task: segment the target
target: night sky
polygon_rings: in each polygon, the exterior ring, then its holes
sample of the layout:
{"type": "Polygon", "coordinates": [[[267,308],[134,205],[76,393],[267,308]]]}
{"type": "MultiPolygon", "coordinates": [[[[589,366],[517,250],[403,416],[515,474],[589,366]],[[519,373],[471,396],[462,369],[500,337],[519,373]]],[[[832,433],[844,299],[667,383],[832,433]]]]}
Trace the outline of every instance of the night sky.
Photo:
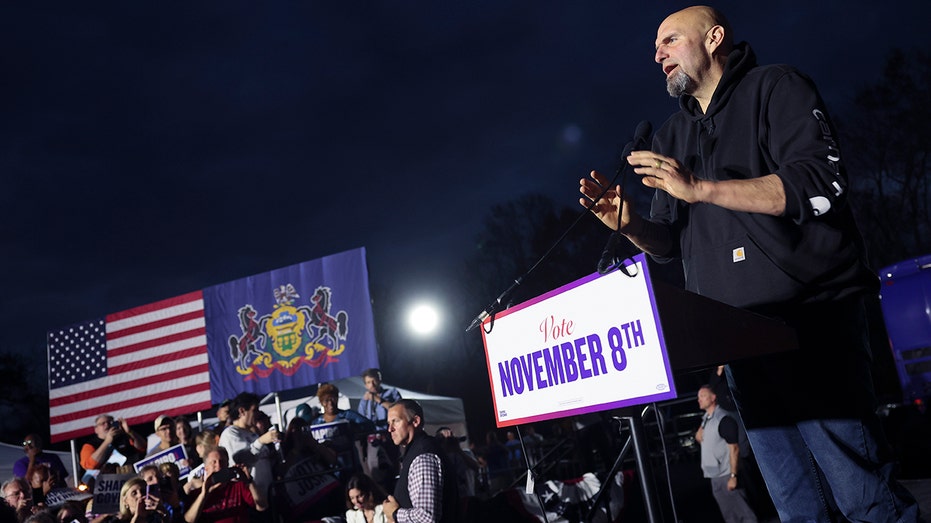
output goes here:
{"type": "MultiPolygon", "coordinates": [[[[49,329],[360,246],[367,248],[371,281],[400,297],[438,290],[468,254],[489,206],[532,192],[544,193],[562,205],[577,206],[577,180],[593,168],[613,172],[619,151],[641,119],[658,126],[678,106],[665,92],[663,76],[653,57],[656,27],[667,14],[689,4],[681,2],[235,2],[66,2],[6,3],[0,10],[0,54],[3,72],[0,127],[0,249],[1,255],[0,352],[22,354],[44,368],[45,334],[49,329]]],[[[890,48],[926,48],[931,1],[875,2],[832,0],[816,2],[723,2],[716,4],[730,18],[737,40],[750,40],[761,63],[790,63],[813,77],[835,116],[847,109],[856,90],[877,81],[890,48]]],[[[447,328],[461,331],[472,316],[449,319],[447,328]]]]}

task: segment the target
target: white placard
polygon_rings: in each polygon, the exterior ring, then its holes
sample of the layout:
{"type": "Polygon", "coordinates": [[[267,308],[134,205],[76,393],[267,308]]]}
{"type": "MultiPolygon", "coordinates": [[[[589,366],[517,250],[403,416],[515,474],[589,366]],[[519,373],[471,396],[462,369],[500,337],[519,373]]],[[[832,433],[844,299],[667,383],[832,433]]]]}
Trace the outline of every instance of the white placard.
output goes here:
{"type": "Polygon", "coordinates": [[[498,314],[492,323],[489,317],[482,326],[497,425],[501,427],[675,398],[676,394],[645,259],[642,254],[634,258],[633,264],[604,276],[591,275],[498,314]]]}

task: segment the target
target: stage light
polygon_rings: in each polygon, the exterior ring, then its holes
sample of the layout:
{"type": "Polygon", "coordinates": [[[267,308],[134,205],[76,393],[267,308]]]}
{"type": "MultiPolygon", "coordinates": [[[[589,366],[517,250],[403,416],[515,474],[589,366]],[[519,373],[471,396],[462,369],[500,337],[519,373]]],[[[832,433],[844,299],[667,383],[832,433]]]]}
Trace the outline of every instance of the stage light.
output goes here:
{"type": "Polygon", "coordinates": [[[429,336],[436,332],[439,326],[440,320],[439,312],[433,304],[422,303],[411,308],[408,317],[408,324],[412,332],[420,336],[429,336]]]}

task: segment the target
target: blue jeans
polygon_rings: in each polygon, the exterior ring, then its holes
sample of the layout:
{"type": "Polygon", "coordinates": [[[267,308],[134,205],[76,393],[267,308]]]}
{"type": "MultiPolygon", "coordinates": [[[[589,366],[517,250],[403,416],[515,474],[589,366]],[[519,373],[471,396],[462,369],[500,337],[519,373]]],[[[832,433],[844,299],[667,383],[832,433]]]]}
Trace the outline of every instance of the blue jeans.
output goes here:
{"type": "Polygon", "coordinates": [[[837,511],[851,521],[878,522],[919,522],[917,504],[910,494],[891,478],[892,464],[881,459],[875,432],[859,420],[842,419],[838,420],[806,420],[789,427],[770,427],[748,430],[748,435],[756,458],[782,523],[837,521],[837,511]]]}
{"type": "Polygon", "coordinates": [[[728,379],[755,456],[782,523],[849,521],[878,522],[920,522],[916,500],[892,477],[893,464],[879,420],[874,412],[875,400],[872,384],[867,318],[862,300],[854,298],[792,308],[781,317],[797,331],[799,350],[733,362],[727,366],[728,379]]]}

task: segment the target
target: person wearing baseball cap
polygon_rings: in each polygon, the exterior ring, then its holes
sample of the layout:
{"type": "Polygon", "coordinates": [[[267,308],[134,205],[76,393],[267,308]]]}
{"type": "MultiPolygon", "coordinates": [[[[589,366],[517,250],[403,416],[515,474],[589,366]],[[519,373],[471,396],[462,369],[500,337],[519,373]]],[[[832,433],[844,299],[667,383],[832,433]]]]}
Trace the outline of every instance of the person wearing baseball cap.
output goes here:
{"type": "Polygon", "coordinates": [[[158,453],[178,444],[173,419],[165,415],[161,415],[156,418],[154,425],[155,433],[159,439],[159,443],[148,450],[147,455],[148,456],[158,453]]]}

